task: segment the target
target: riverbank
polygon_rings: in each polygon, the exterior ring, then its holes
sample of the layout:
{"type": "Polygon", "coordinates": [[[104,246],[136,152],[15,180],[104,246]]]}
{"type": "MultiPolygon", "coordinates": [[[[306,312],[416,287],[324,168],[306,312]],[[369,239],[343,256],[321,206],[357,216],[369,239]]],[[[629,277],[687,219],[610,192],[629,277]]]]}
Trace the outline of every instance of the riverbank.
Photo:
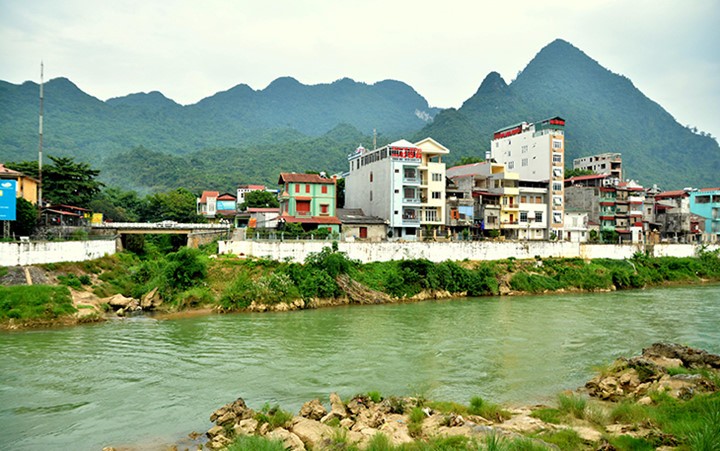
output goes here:
{"type": "Polygon", "coordinates": [[[191,434],[191,439],[209,449],[322,450],[400,450],[466,449],[541,450],[712,449],[720,439],[720,356],[676,344],[656,343],[642,351],[640,356],[619,359],[605,368],[580,390],[559,394],[554,406],[538,405],[510,408],[489,403],[478,397],[471,398],[469,405],[429,400],[423,396],[403,397],[385,396],[375,391],[343,400],[335,392],[329,396],[329,408],[319,399],[309,400],[295,416],[277,406],[266,404],[259,410],[253,410],[240,398],[215,410],[209,418],[215,424],[206,434],[206,442],[197,434],[191,434]]]}
{"type": "MultiPolygon", "coordinates": [[[[355,304],[378,304],[416,302],[431,299],[486,296],[576,292],[599,292],[667,285],[720,282],[720,259],[718,251],[702,252],[696,257],[652,257],[639,253],[626,260],[543,259],[445,262],[435,263],[425,260],[405,260],[362,264],[327,246],[321,252],[310,255],[304,263],[279,262],[271,260],[211,254],[188,248],[163,256],[141,257],[128,252],[88,262],[44,265],[39,267],[47,283],[67,287],[72,298],[74,311],[60,314],[49,313],[42,317],[26,321],[21,311],[9,309],[7,303],[0,304],[0,327],[11,328],[68,324],[102,320],[108,315],[124,316],[140,312],[159,312],[165,315],[181,312],[252,312],[285,311],[355,304]]],[[[27,288],[10,287],[19,292],[27,288]]]]}

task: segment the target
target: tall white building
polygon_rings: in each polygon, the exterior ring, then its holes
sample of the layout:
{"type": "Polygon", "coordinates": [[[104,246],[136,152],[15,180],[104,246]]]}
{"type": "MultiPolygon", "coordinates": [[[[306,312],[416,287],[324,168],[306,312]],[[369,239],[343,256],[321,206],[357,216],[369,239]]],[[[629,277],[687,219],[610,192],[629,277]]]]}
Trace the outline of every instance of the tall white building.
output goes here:
{"type": "Polygon", "coordinates": [[[602,153],[604,154],[593,155],[575,159],[573,161],[573,169],[580,169],[589,170],[596,174],[605,174],[610,176],[607,182],[616,185],[623,180],[622,161],[622,157],[620,153],[602,153]]]}
{"type": "Polygon", "coordinates": [[[349,171],[345,181],[345,208],[361,208],[367,215],[380,217],[388,222],[388,233],[391,238],[412,240],[416,239],[421,226],[438,227],[444,225],[445,211],[445,165],[442,161],[442,156],[448,154],[449,150],[431,138],[427,138],[417,143],[401,140],[375,150],[367,150],[361,147],[348,157],[349,171]]]}
{"type": "Polygon", "coordinates": [[[491,144],[491,156],[496,162],[504,165],[507,170],[515,172],[519,174],[521,185],[525,182],[547,186],[548,197],[547,218],[548,233],[555,232],[561,239],[564,222],[564,132],[565,121],[558,116],[535,123],[522,123],[503,128],[495,132],[491,144]]]}

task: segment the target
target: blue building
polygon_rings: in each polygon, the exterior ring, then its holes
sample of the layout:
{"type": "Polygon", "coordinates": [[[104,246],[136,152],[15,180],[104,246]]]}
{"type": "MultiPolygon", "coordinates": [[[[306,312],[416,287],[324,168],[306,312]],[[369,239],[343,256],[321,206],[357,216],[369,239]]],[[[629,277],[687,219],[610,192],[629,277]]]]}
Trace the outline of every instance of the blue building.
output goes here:
{"type": "Polygon", "coordinates": [[[708,242],[720,242],[720,187],[716,188],[706,188],[695,190],[690,193],[690,209],[691,213],[704,219],[704,227],[700,226],[703,231],[703,241],[708,242]]]}

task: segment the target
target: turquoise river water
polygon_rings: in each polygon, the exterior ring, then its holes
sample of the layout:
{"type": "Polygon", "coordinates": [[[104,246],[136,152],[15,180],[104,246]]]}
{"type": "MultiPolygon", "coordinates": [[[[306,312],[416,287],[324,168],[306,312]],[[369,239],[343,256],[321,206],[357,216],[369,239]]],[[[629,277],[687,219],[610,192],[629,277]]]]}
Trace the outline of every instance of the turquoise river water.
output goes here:
{"type": "Polygon", "coordinates": [[[109,445],[151,449],[183,439],[191,431],[207,431],[212,410],[241,396],[254,409],[268,402],[296,412],[302,402],[337,391],[343,398],[372,390],[399,395],[425,394],[428,398],[466,402],[475,394],[492,401],[513,404],[550,402],[559,391],[581,387],[593,374],[593,366],[609,363],[620,355],[634,355],[655,341],[673,341],[720,353],[720,284],[605,293],[462,299],[397,305],[357,306],[272,314],[215,315],[169,320],[142,317],[71,328],[0,333],[0,449],[27,450],[68,449],[98,450],[109,445]]]}

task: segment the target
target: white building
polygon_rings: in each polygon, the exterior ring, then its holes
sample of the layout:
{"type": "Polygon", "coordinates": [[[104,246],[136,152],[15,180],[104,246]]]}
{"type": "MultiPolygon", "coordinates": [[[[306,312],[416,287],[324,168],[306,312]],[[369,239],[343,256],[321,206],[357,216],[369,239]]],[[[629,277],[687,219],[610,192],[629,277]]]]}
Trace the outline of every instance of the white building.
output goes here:
{"type": "Polygon", "coordinates": [[[390,238],[413,240],[417,238],[420,227],[425,225],[436,228],[444,225],[445,209],[445,165],[442,161],[442,156],[448,154],[449,150],[429,137],[415,144],[401,140],[375,150],[367,150],[361,147],[348,157],[349,165],[349,172],[345,180],[345,208],[361,208],[367,215],[380,217],[388,222],[388,234],[390,238]]]}
{"type": "Polygon", "coordinates": [[[608,183],[616,184],[623,180],[622,167],[622,157],[620,153],[605,153],[601,154],[584,157],[573,160],[573,169],[580,169],[589,170],[596,174],[604,174],[609,175],[611,180],[608,183]]]}
{"type": "Polygon", "coordinates": [[[521,182],[540,183],[547,188],[549,201],[546,213],[548,237],[555,234],[561,239],[564,225],[564,133],[565,120],[559,117],[555,117],[532,124],[524,122],[501,129],[495,132],[491,143],[491,156],[496,162],[504,165],[510,171],[518,173],[521,182]]]}

